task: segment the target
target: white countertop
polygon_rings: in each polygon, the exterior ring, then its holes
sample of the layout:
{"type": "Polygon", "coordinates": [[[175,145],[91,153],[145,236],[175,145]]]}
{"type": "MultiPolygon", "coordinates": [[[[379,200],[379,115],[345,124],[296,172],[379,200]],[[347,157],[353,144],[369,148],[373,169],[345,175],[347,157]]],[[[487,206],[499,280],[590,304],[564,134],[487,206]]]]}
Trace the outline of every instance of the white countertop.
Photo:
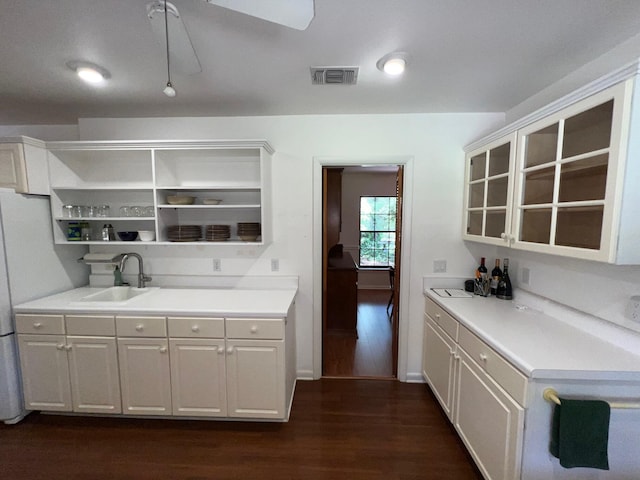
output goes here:
{"type": "Polygon", "coordinates": [[[14,306],[14,313],[108,313],[170,315],[268,317],[285,317],[296,295],[296,289],[267,290],[249,289],[222,289],[150,288],[149,292],[124,302],[83,302],[82,298],[94,293],[101,292],[104,288],[83,287],[14,306]]]}
{"type": "Polygon", "coordinates": [[[429,290],[425,290],[425,294],[460,321],[465,326],[492,347],[526,375],[534,379],[632,380],[640,381],[640,352],[635,354],[614,344],[539,311],[524,306],[515,301],[504,301],[494,297],[444,298],[429,290]]]}

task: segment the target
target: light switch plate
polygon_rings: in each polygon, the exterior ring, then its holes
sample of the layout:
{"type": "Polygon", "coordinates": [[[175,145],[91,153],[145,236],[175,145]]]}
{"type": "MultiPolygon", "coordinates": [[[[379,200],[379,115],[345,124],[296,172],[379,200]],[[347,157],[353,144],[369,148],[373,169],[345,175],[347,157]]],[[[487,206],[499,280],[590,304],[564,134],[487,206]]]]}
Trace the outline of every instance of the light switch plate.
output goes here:
{"type": "Polygon", "coordinates": [[[447,269],[447,264],[446,260],[435,260],[433,263],[433,272],[436,273],[446,273],[447,269]]]}

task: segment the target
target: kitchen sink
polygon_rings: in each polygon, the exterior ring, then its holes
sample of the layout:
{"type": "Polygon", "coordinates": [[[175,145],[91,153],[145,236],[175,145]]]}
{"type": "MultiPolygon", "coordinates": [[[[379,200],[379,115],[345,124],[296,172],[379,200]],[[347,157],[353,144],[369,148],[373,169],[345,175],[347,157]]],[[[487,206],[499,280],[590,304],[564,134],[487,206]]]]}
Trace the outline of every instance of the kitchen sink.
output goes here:
{"type": "Polygon", "coordinates": [[[139,288],[123,286],[121,287],[111,287],[86,296],[80,299],[79,301],[85,303],[124,303],[136,298],[147,294],[158,289],[158,287],[144,288],[139,288]]]}

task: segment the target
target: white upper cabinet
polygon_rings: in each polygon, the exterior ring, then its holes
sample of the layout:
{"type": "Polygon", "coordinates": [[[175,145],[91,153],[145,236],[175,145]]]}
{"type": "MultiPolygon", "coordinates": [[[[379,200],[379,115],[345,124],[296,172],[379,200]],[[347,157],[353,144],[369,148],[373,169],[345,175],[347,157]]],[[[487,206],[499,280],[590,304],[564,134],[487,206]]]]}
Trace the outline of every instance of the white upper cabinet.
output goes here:
{"type": "Polygon", "coordinates": [[[513,184],[512,177],[512,168],[515,156],[515,132],[472,151],[466,155],[465,181],[465,194],[464,201],[465,209],[463,239],[501,245],[508,245],[510,234],[513,184]]]}
{"type": "Polygon", "coordinates": [[[519,249],[617,264],[640,264],[640,218],[635,212],[640,204],[640,127],[636,124],[640,118],[640,101],[633,95],[636,77],[609,83],[576,103],[563,98],[563,106],[552,105],[543,111],[554,111],[548,114],[537,113],[513,126],[506,127],[492,136],[485,143],[479,142],[470,148],[466,157],[464,239],[506,246],[519,249]]]}
{"type": "Polygon", "coordinates": [[[25,137],[0,138],[0,187],[13,189],[18,193],[42,195],[49,195],[49,185],[46,152],[44,142],[25,137]]]}
{"type": "MultiPolygon", "coordinates": [[[[112,224],[115,232],[148,230],[155,233],[154,243],[180,242],[180,244],[211,242],[265,244],[271,239],[270,184],[270,159],[274,149],[264,140],[231,141],[85,142],[48,142],[54,233],[55,243],[79,243],[102,244],[101,231],[105,224],[112,224]],[[80,223],[89,231],[89,238],[73,239],[69,232],[80,223]],[[242,224],[259,224],[259,237],[244,235],[249,228],[242,224]],[[168,196],[190,197],[194,200],[187,204],[170,202],[168,196]],[[220,235],[220,231],[228,232],[228,236],[220,235]],[[180,234],[185,229],[189,235],[180,234]]],[[[111,243],[122,243],[117,236],[111,243]]]]}

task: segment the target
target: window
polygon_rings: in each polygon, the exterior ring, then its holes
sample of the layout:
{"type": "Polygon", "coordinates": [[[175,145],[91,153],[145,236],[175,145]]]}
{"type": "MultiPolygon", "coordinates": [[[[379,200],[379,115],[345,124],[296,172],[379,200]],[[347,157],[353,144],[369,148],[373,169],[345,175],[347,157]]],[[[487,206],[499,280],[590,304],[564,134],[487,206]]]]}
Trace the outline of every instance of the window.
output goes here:
{"type": "Polygon", "coordinates": [[[360,200],[360,257],[359,262],[361,267],[387,267],[394,264],[395,257],[396,217],[396,208],[397,204],[396,197],[379,197],[363,196],[360,200]]]}

